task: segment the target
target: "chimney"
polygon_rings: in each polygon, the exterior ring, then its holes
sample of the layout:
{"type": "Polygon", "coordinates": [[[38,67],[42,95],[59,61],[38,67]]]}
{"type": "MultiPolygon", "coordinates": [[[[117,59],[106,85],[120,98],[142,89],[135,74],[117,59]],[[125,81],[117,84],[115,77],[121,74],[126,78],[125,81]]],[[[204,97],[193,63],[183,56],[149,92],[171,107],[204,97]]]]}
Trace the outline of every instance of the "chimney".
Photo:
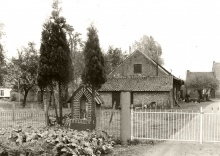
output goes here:
{"type": "Polygon", "coordinates": [[[187,70],[186,74],[186,78],[187,76],[190,72],[190,70],[187,70]]]}
{"type": "Polygon", "coordinates": [[[213,61],[212,72],[214,72],[215,65],[215,61],[213,61]]]}

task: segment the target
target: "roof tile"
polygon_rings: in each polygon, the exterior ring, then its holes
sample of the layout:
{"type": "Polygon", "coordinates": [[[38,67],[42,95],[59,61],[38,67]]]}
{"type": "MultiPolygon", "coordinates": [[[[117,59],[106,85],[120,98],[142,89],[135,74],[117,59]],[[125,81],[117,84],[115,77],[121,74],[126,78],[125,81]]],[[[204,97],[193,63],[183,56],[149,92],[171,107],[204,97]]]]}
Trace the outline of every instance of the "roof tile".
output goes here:
{"type": "Polygon", "coordinates": [[[106,83],[102,85],[102,87],[98,90],[101,91],[170,91],[172,88],[172,84],[173,80],[172,76],[155,76],[151,77],[126,77],[112,78],[108,78],[106,83]]]}

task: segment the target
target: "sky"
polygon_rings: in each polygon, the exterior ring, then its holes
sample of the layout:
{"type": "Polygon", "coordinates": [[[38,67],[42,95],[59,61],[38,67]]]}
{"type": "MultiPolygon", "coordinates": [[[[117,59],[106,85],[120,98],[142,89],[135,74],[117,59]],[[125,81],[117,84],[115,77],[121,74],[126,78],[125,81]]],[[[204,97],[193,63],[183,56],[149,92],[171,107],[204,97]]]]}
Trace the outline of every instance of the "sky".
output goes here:
{"type": "MultiPolygon", "coordinates": [[[[163,54],[164,63],[164,67],[174,75],[183,79],[186,77],[186,70],[202,72],[208,72],[212,71],[213,61],[220,62],[220,0],[62,0],[61,6],[62,8],[61,16],[65,17],[68,24],[72,25],[75,31],[81,33],[82,40],[86,40],[87,29],[92,22],[98,30],[99,39],[101,48],[106,51],[110,45],[121,49],[128,52],[130,47],[135,41],[140,39],[143,35],[152,36],[161,45],[163,54]]],[[[42,25],[47,18],[51,15],[52,7],[52,0],[0,0],[0,22],[4,24],[4,31],[6,35],[2,39],[6,53],[7,59],[17,55],[17,50],[23,46],[27,46],[28,42],[32,41],[36,43],[36,48],[40,48],[42,25]]]]}

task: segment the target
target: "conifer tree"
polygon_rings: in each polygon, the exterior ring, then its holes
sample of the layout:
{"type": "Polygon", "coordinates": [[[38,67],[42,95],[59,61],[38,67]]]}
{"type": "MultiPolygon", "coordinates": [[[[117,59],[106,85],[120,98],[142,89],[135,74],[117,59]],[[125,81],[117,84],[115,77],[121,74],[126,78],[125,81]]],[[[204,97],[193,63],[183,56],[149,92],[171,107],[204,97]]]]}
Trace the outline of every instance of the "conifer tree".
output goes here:
{"type": "Polygon", "coordinates": [[[96,114],[95,109],[96,111],[95,96],[95,90],[98,90],[101,86],[103,84],[106,82],[106,74],[104,66],[104,58],[99,44],[99,40],[97,32],[97,29],[92,25],[88,28],[87,39],[87,40],[85,44],[84,52],[85,66],[82,76],[83,83],[87,84],[88,85],[92,88],[92,123],[94,127],[92,128],[95,128],[96,124],[96,114]]]}
{"type": "Polygon", "coordinates": [[[70,51],[67,40],[66,35],[67,30],[69,25],[66,24],[66,22],[65,18],[60,16],[59,14],[61,10],[58,5],[60,3],[58,0],[54,0],[53,7],[52,17],[48,21],[47,20],[43,26],[42,36],[41,40],[40,55],[39,65],[38,76],[42,79],[47,81],[53,92],[53,86],[55,82],[58,86],[59,98],[59,119],[58,123],[62,125],[62,103],[61,101],[62,93],[65,87],[71,79],[72,72],[70,51]]]}

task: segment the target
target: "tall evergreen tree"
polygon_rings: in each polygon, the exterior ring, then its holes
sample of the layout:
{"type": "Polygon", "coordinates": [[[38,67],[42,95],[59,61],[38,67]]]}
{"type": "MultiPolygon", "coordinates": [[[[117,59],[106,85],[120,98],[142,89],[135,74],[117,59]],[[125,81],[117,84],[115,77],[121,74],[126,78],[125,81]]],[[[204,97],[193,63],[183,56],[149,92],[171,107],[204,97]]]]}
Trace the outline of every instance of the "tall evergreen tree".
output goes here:
{"type": "MultiPolygon", "coordinates": [[[[6,67],[5,64],[6,66],[5,62],[6,64],[5,59],[3,46],[0,41],[0,86],[5,85],[3,84],[4,80],[3,78],[6,73],[7,73],[5,67],[6,67]]],[[[0,40],[4,34],[3,30],[3,26],[4,26],[1,22],[0,25],[0,40]]]]}
{"type": "Polygon", "coordinates": [[[89,85],[92,89],[92,123],[94,127],[92,128],[95,128],[96,124],[96,113],[95,94],[95,90],[98,90],[101,86],[103,84],[106,82],[106,74],[104,66],[104,58],[99,44],[99,40],[97,32],[97,30],[92,24],[88,29],[87,37],[88,37],[86,42],[85,45],[84,51],[85,67],[82,75],[82,79],[84,83],[89,85]]]}
{"type": "Polygon", "coordinates": [[[60,16],[59,14],[61,10],[58,5],[59,5],[59,1],[58,0],[54,0],[53,5],[53,9],[52,16],[43,26],[42,37],[41,41],[40,54],[39,66],[38,75],[41,79],[49,81],[48,82],[48,86],[52,87],[52,92],[53,90],[53,86],[54,82],[57,83],[59,90],[58,88],[59,96],[59,119],[58,123],[62,125],[62,103],[61,98],[66,86],[71,79],[71,75],[72,75],[70,50],[68,44],[66,36],[66,32],[68,28],[66,22],[65,18],[60,16]]]}

